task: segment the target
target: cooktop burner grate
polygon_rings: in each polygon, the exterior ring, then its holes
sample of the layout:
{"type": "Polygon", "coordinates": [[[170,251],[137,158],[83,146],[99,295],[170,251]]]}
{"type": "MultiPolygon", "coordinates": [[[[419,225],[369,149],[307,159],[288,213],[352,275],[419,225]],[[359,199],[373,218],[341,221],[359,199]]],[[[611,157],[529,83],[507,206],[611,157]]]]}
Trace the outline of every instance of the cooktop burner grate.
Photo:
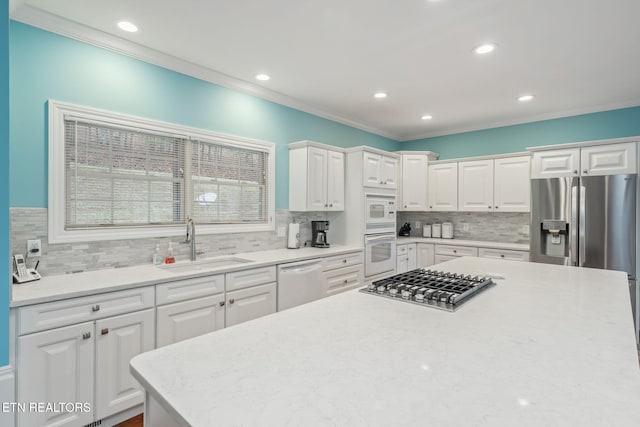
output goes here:
{"type": "Polygon", "coordinates": [[[458,307],[480,291],[492,286],[494,282],[489,277],[475,276],[422,269],[417,269],[408,272],[399,274],[373,282],[368,287],[360,289],[361,292],[421,305],[428,306],[450,311],[455,311],[458,307]]]}

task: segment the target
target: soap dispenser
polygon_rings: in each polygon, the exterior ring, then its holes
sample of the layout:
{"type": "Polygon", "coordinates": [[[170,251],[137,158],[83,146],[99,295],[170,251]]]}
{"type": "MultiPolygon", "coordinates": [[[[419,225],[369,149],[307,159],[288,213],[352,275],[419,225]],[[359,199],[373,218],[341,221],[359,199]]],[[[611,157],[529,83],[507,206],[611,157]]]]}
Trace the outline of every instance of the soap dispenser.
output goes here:
{"type": "Polygon", "coordinates": [[[175,263],[175,258],[173,254],[173,251],[172,244],[170,241],[169,243],[165,260],[165,264],[170,264],[175,263]]]}
{"type": "Polygon", "coordinates": [[[161,255],[160,252],[160,245],[158,244],[156,244],[155,250],[152,257],[153,263],[154,265],[158,265],[162,264],[163,260],[161,255]]]}

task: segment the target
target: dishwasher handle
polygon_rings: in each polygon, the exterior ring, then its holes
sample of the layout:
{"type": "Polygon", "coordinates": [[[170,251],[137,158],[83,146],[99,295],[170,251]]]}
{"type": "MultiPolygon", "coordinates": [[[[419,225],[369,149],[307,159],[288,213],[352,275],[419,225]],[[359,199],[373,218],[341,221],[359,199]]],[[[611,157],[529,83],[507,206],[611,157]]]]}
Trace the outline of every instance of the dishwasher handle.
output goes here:
{"type": "Polygon", "coordinates": [[[282,266],[279,268],[279,272],[283,272],[290,273],[292,272],[299,273],[307,272],[322,268],[322,262],[313,261],[308,263],[303,264],[299,264],[288,266],[282,266]]]}

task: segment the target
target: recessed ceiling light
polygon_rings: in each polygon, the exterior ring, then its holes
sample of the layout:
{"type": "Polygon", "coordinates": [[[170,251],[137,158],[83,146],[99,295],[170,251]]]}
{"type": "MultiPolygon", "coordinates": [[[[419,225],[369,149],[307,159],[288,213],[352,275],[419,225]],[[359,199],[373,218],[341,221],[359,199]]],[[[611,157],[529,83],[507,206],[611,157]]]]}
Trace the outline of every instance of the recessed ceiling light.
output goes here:
{"type": "Polygon", "coordinates": [[[386,98],[387,96],[387,94],[383,92],[378,92],[374,94],[374,97],[379,99],[386,98]]]}
{"type": "Polygon", "coordinates": [[[128,32],[136,32],[138,31],[138,27],[134,24],[130,22],[126,21],[121,21],[117,23],[117,26],[122,30],[128,32]]]}
{"type": "Polygon", "coordinates": [[[270,76],[266,74],[264,74],[260,73],[262,74],[257,74],[255,77],[257,80],[264,81],[270,80],[270,76]]]}
{"type": "Polygon", "coordinates": [[[474,49],[475,54],[486,54],[492,52],[496,47],[496,45],[491,43],[487,43],[479,46],[474,49]]]}
{"type": "Polygon", "coordinates": [[[430,115],[424,115],[420,118],[423,120],[431,120],[433,117],[430,115]]]}
{"type": "Polygon", "coordinates": [[[534,97],[533,95],[527,94],[528,95],[523,95],[519,97],[518,96],[518,101],[522,102],[526,102],[531,101],[534,97]]]}

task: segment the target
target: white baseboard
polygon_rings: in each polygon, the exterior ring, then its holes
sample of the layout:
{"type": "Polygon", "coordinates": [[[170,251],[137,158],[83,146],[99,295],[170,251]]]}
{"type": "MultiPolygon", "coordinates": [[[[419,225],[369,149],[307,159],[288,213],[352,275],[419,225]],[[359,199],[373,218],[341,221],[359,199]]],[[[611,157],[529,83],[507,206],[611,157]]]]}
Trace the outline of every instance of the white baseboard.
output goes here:
{"type": "MultiPolygon", "coordinates": [[[[0,367],[0,405],[3,402],[15,402],[15,379],[13,370],[11,366],[7,365],[7,366],[0,367]]],[[[2,411],[2,408],[0,407],[0,425],[4,427],[15,427],[15,415],[12,411],[6,412],[2,411]]]]}

